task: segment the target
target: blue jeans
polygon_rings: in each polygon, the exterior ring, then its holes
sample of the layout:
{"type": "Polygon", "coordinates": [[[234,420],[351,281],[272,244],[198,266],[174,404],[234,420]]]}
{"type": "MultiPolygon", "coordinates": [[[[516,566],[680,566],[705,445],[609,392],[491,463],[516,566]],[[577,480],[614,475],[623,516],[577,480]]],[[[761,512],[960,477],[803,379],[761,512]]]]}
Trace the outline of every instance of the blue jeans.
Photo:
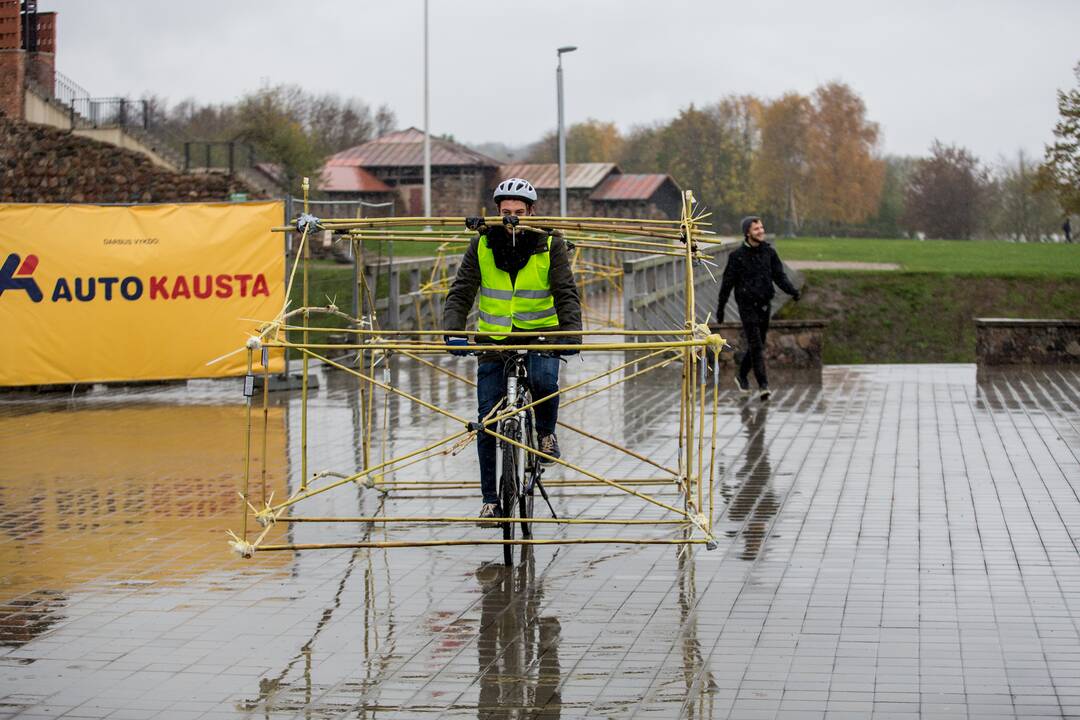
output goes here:
{"type": "MultiPolygon", "coordinates": [[[[482,422],[489,412],[505,395],[505,374],[507,365],[502,359],[479,363],[477,373],[478,420],[482,422]]],[[[531,394],[535,400],[557,391],[560,366],[560,357],[529,351],[527,357],[527,369],[531,394]]],[[[481,431],[477,437],[477,447],[480,470],[481,489],[484,503],[499,503],[496,477],[496,465],[497,443],[495,437],[481,431]]],[[[537,435],[545,435],[554,433],[557,421],[559,401],[558,396],[534,407],[537,435]]]]}

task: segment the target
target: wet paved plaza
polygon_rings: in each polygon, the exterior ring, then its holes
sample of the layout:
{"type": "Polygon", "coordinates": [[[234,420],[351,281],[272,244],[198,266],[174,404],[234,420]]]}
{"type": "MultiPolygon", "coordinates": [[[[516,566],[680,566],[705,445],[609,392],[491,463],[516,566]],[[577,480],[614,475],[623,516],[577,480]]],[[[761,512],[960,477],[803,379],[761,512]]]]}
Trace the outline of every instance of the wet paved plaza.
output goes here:
{"type": "MultiPolygon", "coordinates": [[[[630,545],[538,546],[512,571],[501,567],[498,546],[264,553],[243,561],[228,551],[225,530],[238,530],[244,415],[238,382],[104,389],[51,396],[7,393],[0,402],[0,717],[159,718],[675,718],[899,718],[1080,717],[1080,371],[1050,369],[977,376],[974,366],[831,366],[818,383],[776,377],[777,394],[766,404],[737,396],[727,379],[721,393],[717,451],[719,548],[630,545]]],[[[675,463],[678,371],[675,367],[566,408],[563,419],[633,448],[662,464],[675,463]]],[[[361,416],[354,382],[341,373],[322,373],[308,438],[313,470],[354,471],[361,416]]],[[[382,495],[350,484],[298,506],[298,515],[458,515],[476,512],[480,498],[468,488],[382,495]]],[[[256,468],[279,499],[297,483],[299,444],[299,397],[280,393],[270,408],[265,456],[258,438],[256,468]]],[[[491,531],[454,527],[287,524],[274,532],[293,542],[474,537],[491,531]]],[[[555,509],[568,516],[661,518],[662,512],[618,491],[553,487],[555,509]]],[[[395,398],[386,408],[392,428],[386,451],[397,455],[450,433],[454,426],[395,398]]],[[[559,436],[565,458],[614,477],[647,478],[650,467],[564,430],[559,436]]],[[[396,369],[395,382],[460,414],[472,413],[472,392],[412,365],[396,369]]],[[[475,480],[475,455],[471,448],[399,471],[392,479],[475,480]]],[[[537,536],[674,536],[668,526],[588,529],[538,526],[537,536]]],[[[582,377],[584,365],[575,359],[565,377],[582,377]]],[[[470,360],[441,361],[466,373],[470,360]]]]}

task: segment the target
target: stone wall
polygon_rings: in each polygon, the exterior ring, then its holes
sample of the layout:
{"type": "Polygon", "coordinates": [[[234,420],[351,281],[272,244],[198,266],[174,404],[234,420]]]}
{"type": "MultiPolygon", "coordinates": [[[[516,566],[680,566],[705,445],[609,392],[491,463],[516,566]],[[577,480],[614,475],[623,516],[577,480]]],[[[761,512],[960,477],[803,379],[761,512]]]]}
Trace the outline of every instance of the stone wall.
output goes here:
{"type": "Polygon", "coordinates": [[[462,168],[456,171],[448,169],[433,169],[432,182],[432,216],[464,216],[478,214],[487,206],[491,206],[490,198],[489,183],[483,168],[462,168]]]}
{"type": "Polygon", "coordinates": [[[976,318],[976,361],[979,366],[1080,364],[1080,320],[981,318],[976,318]]]}
{"type": "MultiPolygon", "coordinates": [[[[588,217],[595,216],[594,203],[589,199],[592,189],[570,188],[567,191],[567,217],[588,217]]],[[[559,216],[559,190],[555,189],[542,189],[537,191],[538,199],[536,207],[536,214],[547,216],[559,216]]]]}
{"type": "Polygon", "coordinates": [[[49,203],[92,203],[225,201],[232,192],[248,193],[251,198],[260,197],[237,180],[221,175],[190,175],[173,172],[157,166],[140,153],[74,135],[68,131],[16,121],[0,115],[0,202],[49,203]]]}
{"type": "MultiPolygon", "coordinates": [[[[766,361],[769,367],[779,367],[799,369],[818,370],[822,367],[822,352],[824,321],[806,320],[772,320],[766,339],[766,361]]],[[[740,352],[745,348],[746,344],[740,323],[710,323],[710,328],[725,338],[740,352]]],[[[721,364],[726,365],[734,364],[733,353],[722,353],[721,364]]]]}
{"type": "MultiPolygon", "coordinates": [[[[434,166],[432,170],[432,216],[465,216],[479,214],[483,209],[492,210],[491,194],[494,188],[495,167],[444,167],[434,166]]],[[[422,215],[423,211],[423,183],[422,168],[409,167],[385,167],[367,168],[373,175],[386,183],[396,192],[396,216],[422,215]]]]}

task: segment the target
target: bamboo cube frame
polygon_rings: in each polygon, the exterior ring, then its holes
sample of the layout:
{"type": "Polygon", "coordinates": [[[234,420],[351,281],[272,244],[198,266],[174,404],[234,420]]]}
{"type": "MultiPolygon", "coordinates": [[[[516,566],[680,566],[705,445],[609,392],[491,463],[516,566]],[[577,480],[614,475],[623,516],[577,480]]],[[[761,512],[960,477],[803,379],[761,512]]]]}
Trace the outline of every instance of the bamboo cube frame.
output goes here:
{"type": "MultiPolygon", "coordinates": [[[[611,478],[529,447],[496,431],[500,421],[520,410],[494,410],[480,423],[489,435],[577,473],[580,478],[550,481],[550,487],[609,487],[667,511],[672,517],[662,519],[568,518],[493,518],[492,522],[609,526],[674,525],[680,537],[571,537],[522,539],[462,538],[439,540],[365,540],[347,543],[267,544],[267,534],[276,523],[364,523],[386,527],[401,523],[464,524],[477,521],[471,517],[405,516],[305,517],[285,514],[308,498],[354,482],[386,494],[473,488],[472,484],[444,480],[406,481],[384,480],[387,472],[460,450],[477,436],[469,420],[374,377],[376,364],[392,354],[404,356],[455,381],[475,386],[471,380],[422,358],[425,354],[445,354],[446,346],[426,338],[441,338],[445,330],[377,330],[373,321],[351,317],[334,308],[309,307],[310,224],[304,226],[285,295],[289,298],[298,269],[302,276],[302,308],[290,311],[288,299],[276,318],[262,325],[246,343],[248,375],[253,374],[255,351],[264,348],[293,349],[301,353],[303,372],[301,388],[301,481],[298,491],[278,502],[266,494],[265,464],[268,408],[268,368],[263,366],[263,445],[261,505],[251,503],[253,398],[248,395],[247,404],[240,535],[229,531],[233,550],[245,558],[260,552],[352,548],[385,548],[469,545],[644,544],[717,546],[713,533],[718,398],[716,356],[727,343],[695,320],[694,266],[700,243],[719,242],[703,227],[707,213],[695,213],[693,192],[685,191],[680,221],[597,218],[528,217],[523,229],[560,229],[579,247],[601,248],[611,252],[667,255],[684,259],[686,286],[684,327],[658,331],[618,331],[643,342],[605,342],[574,344],[473,345],[471,349],[520,350],[641,351],[645,354],[532,401],[530,407],[559,395],[563,406],[580,402],[635,378],[682,360],[677,468],[670,468],[617,443],[560,421],[560,426],[662,471],[664,478],[611,478]],[[363,471],[347,474],[327,470],[308,477],[308,369],[311,358],[361,379],[361,406],[365,419],[362,443],[363,471]],[[373,464],[370,457],[376,388],[383,390],[384,408],[390,395],[397,395],[462,425],[462,429],[414,451],[373,464]],[[333,332],[354,334],[355,341],[343,345],[311,342],[311,333],[327,331],[308,324],[312,312],[330,312],[349,319],[356,327],[333,332]],[[635,488],[674,485],[681,508],[635,488]],[[325,356],[326,349],[357,351],[359,370],[325,356]],[[571,397],[567,394],[650,360],[655,361],[604,385],[571,397]],[[714,364],[711,412],[708,406],[705,366],[711,349],[714,364]],[[249,542],[249,521],[252,517],[264,528],[249,542]],[[302,342],[289,342],[286,331],[300,331],[302,342]],[[709,448],[705,448],[707,415],[712,415],[709,448]],[[302,317],[302,325],[288,324],[296,316],[302,317]]],[[[468,238],[455,229],[409,230],[418,225],[434,228],[463,227],[464,218],[385,218],[318,221],[321,227],[348,235],[357,245],[362,239],[391,239],[438,243],[440,258],[451,241],[468,238]]],[[[615,265],[583,267],[601,281],[621,289],[621,269],[615,265]]],[[[422,293],[442,292],[448,280],[438,261],[422,293]]],[[[546,331],[547,337],[611,335],[611,331],[546,331]]],[[[304,178],[305,214],[308,210],[309,182],[304,178]]],[[[454,331],[454,335],[479,336],[479,331],[454,331]]],[[[272,228],[276,232],[296,231],[288,226],[272,228]]],[[[509,333],[509,337],[536,335],[532,333],[509,333]]]]}

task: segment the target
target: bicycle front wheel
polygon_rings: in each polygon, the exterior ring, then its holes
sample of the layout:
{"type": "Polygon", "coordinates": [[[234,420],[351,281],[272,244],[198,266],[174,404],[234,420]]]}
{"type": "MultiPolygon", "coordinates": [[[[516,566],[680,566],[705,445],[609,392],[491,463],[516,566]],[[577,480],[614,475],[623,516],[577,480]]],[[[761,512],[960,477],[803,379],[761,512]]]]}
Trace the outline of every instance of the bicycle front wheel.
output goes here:
{"type": "MultiPolygon", "coordinates": [[[[513,518],[518,516],[518,503],[520,483],[519,477],[520,459],[520,449],[508,442],[502,442],[502,463],[500,475],[500,497],[501,511],[506,519],[513,518]]],[[[516,522],[503,522],[502,527],[504,540],[514,540],[516,522]]],[[[514,545],[508,543],[503,545],[504,557],[504,565],[513,566],[513,551],[514,545]]],[[[517,434],[516,429],[511,432],[504,428],[503,434],[516,439],[517,434]]]]}
{"type": "MultiPolygon", "coordinates": [[[[522,473],[522,481],[519,502],[519,510],[521,519],[531,519],[533,515],[536,486],[541,470],[538,456],[532,453],[524,453],[522,473]]],[[[522,443],[531,448],[538,448],[537,444],[532,411],[528,409],[525,420],[525,430],[522,443]]],[[[533,525],[528,522],[520,522],[522,538],[533,539],[533,525]]]]}

